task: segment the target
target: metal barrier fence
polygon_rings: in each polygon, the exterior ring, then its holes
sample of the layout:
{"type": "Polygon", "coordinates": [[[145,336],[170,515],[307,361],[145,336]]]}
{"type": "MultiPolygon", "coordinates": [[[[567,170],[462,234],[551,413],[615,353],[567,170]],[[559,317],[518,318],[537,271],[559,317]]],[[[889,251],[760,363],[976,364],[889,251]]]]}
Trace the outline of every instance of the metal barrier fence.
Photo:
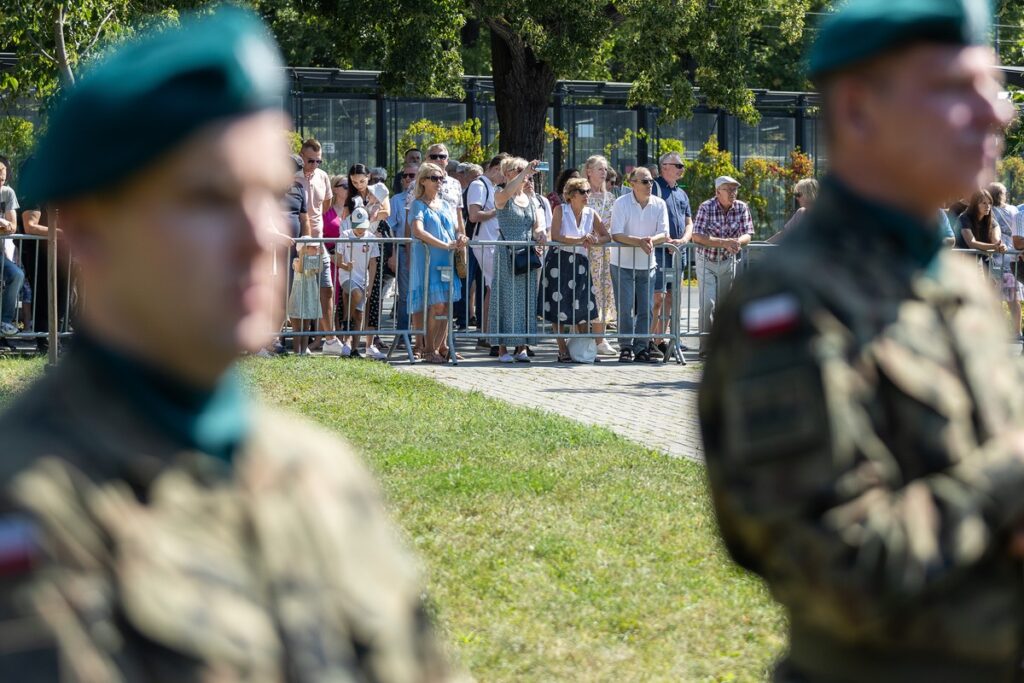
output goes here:
{"type": "Polygon", "coordinates": [[[72,319],[78,296],[72,260],[61,244],[57,245],[56,291],[49,285],[47,263],[48,245],[46,236],[16,234],[0,237],[0,247],[3,257],[0,262],[0,322],[21,326],[15,334],[3,336],[15,339],[45,341],[49,336],[49,300],[52,295],[57,297],[58,337],[69,337],[73,330],[72,319]]]}

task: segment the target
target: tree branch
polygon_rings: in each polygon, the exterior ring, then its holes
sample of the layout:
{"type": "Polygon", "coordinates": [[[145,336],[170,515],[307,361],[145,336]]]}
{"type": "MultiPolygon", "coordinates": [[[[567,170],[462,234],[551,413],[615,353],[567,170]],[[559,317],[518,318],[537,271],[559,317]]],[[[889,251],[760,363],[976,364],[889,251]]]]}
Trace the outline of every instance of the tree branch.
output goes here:
{"type": "Polygon", "coordinates": [[[86,57],[96,45],[100,37],[102,31],[104,27],[113,16],[115,13],[115,9],[111,9],[103,19],[102,19],[92,40],[84,50],[79,52],[79,58],[82,59],[86,57]]]}
{"type": "Polygon", "coordinates": [[[54,63],[58,63],[54,56],[47,51],[42,45],[32,31],[28,30],[24,33],[43,57],[54,63]]]}

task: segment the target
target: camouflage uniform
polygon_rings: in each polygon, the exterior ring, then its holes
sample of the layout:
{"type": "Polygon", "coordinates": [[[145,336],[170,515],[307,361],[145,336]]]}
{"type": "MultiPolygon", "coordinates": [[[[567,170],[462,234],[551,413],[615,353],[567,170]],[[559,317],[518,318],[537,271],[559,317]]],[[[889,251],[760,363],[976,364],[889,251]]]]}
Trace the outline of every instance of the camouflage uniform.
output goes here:
{"type": "Polygon", "coordinates": [[[744,276],[719,311],[699,401],[709,477],[721,532],[735,560],[763,577],[790,618],[791,650],[776,672],[777,681],[1018,681],[1024,621],[1024,577],[1021,562],[1007,553],[1007,530],[1024,519],[1024,440],[1015,431],[1024,426],[1023,373],[1004,340],[1006,327],[994,296],[979,278],[972,258],[939,252],[940,236],[912,219],[866,202],[829,179],[812,211],[784,244],[744,276]]]}
{"type": "Polygon", "coordinates": [[[376,486],[345,444],[301,420],[256,408],[252,428],[231,464],[185,449],[168,436],[90,360],[73,350],[60,367],[25,394],[0,421],[5,456],[0,461],[0,520],[24,513],[39,544],[31,571],[0,577],[0,633],[19,634],[20,642],[4,650],[38,651],[35,657],[0,656],[0,680],[9,681],[55,680],[37,668],[48,644],[44,629],[27,619],[11,622],[11,610],[37,613],[56,636],[71,680],[84,682],[145,681],[318,681],[443,681],[450,677],[425,613],[413,567],[388,522],[376,486]]]}

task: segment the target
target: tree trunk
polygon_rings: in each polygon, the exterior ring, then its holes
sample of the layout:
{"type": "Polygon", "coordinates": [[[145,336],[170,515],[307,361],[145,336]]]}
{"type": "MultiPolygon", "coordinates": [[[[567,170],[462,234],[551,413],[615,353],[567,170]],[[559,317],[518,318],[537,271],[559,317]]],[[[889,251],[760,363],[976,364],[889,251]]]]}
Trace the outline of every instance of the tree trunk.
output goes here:
{"type": "Polygon", "coordinates": [[[495,104],[499,127],[499,150],[528,159],[542,159],[545,141],[545,125],[550,98],[556,83],[556,77],[550,65],[537,59],[532,50],[501,20],[488,19],[491,36],[492,71],[495,94],[495,104]]]}
{"type": "Polygon", "coordinates": [[[55,56],[62,86],[67,87],[74,85],[75,79],[66,48],[65,35],[65,14],[63,5],[58,5],[54,29],[55,37],[55,56]]]}

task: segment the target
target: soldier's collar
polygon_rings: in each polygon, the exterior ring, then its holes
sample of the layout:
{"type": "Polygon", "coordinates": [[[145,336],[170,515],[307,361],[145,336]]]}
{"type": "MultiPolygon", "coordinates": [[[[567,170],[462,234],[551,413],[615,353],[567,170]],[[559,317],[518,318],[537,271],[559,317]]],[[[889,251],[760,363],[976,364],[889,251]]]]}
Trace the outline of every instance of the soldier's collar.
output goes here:
{"type": "Polygon", "coordinates": [[[108,378],[112,389],[120,393],[161,432],[178,443],[230,464],[249,429],[250,423],[250,407],[235,369],[230,370],[212,390],[200,390],[187,385],[145,362],[106,345],[80,329],[76,334],[73,350],[79,361],[91,365],[108,378]]]}
{"type": "Polygon", "coordinates": [[[896,208],[862,197],[851,190],[831,174],[823,180],[821,198],[834,205],[833,209],[857,224],[856,228],[864,237],[884,236],[896,242],[902,253],[917,266],[923,268],[929,265],[942,248],[943,240],[936,218],[928,223],[896,208]]]}

